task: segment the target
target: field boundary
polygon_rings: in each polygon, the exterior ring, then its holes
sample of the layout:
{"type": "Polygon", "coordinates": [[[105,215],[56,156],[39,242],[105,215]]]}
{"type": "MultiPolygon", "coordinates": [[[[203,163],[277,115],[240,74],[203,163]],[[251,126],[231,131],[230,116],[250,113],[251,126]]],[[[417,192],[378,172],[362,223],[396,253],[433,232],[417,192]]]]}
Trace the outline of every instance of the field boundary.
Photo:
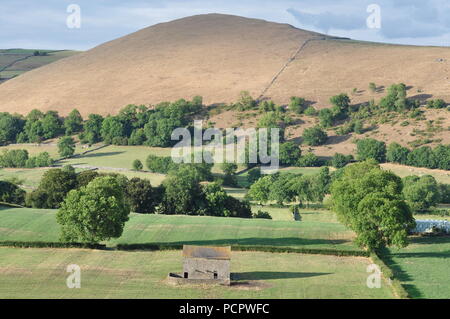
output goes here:
{"type": "MultiPolygon", "coordinates": [[[[266,245],[268,246],[246,245],[231,245],[232,251],[256,251],[278,253],[289,253],[310,254],[331,255],[343,257],[347,256],[358,257],[370,257],[369,253],[365,251],[349,250],[319,249],[321,248],[305,248],[283,247],[266,245]]],[[[149,243],[142,243],[138,244],[117,244],[117,250],[133,251],[140,250],[144,251],[171,250],[181,250],[184,246],[181,244],[171,244],[149,243]]]]}
{"type": "MultiPolygon", "coordinates": [[[[183,244],[171,244],[149,243],[127,244],[118,244],[114,247],[109,247],[105,244],[76,243],[62,242],[25,241],[0,241],[0,247],[27,248],[77,248],[98,249],[102,250],[109,249],[115,249],[121,251],[151,251],[174,250],[183,250],[183,244]]],[[[370,253],[366,251],[350,250],[339,250],[331,249],[309,248],[281,247],[276,246],[238,245],[231,245],[232,251],[248,251],[276,253],[289,253],[306,254],[329,255],[343,257],[370,257],[370,253]]]]}
{"type": "Polygon", "coordinates": [[[273,85],[279,77],[284,71],[297,57],[300,53],[306,46],[309,42],[314,41],[322,41],[327,39],[326,35],[321,37],[316,37],[310,38],[304,41],[297,49],[294,53],[285,63],[278,72],[274,76],[266,87],[264,87],[259,96],[256,101],[260,101],[268,91],[273,85]]]}
{"type": "Polygon", "coordinates": [[[379,266],[383,276],[386,280],[391,288],[395,296],[400,299],[411,299],[411,297],[407,291],[403,286],[399,280],[395,276],[395,272],[384,262],[382,254],[378,253],[374,253],[369,256],[373,263],[379,266]]]}
{"type": "Polygon", "coordinates": [[[102,244],[80,243],[55,242],[45,242],[35,241],[31,242],[21,241],[0,241],[0,247],[26,248],[77,248],[100,249],[106,249],[106,245],[102,244]]]}

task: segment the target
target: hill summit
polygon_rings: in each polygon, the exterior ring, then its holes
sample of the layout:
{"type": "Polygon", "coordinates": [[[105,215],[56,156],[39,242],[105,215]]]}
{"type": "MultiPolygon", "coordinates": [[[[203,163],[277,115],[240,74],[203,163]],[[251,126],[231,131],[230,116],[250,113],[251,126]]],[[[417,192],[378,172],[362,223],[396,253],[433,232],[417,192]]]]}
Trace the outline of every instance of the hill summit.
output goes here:
{"type": "MultiPolygon", "coordinates": [[[[43,110],[58,110],[63,116],[76,107],[84,116],[90,113],[113,114],[128,104],[155,104],[166,100],[189,99],[196,95],[202,95],[206,104],[236,101],[240,91],[247,90],[255,97],[262,96],[271,98],[278,103],[286,103],[293,94],[316,102],[318,107],[326,106],[329,97],[340,92],[349,92],[354,88],[367,88],[369,82],[387,86],[393,83],[403,82],[436,97],[448,99],[450,48],[402,46],[369,43],[331,37],[295,28],[289,25],[221,14],[207,14],[194,16],[152,26],[118,39],[103,44],[83,53],[69,57],[31,71],[0,85],[0,99],[1,111],[26,113],[35,108],[43,110]]],[[[359,96],[353,99],[358,102],[359,96]]]]}

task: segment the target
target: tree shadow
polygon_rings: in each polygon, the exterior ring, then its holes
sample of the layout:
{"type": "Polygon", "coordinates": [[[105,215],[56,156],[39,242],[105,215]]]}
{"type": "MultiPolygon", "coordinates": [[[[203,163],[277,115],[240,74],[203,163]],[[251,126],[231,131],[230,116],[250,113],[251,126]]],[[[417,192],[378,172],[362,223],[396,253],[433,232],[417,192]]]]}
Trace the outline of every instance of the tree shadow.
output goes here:
{"type": "Polygon", "coordinates": [[[420,236],[416,236],[418,237],[414,237],[410,238],[411,243],[414,244],[446,244],[450,243],[450,236],[426,236],[422,237],[420,236]]]}
{"type": "Polygon", "coordinates": [[[295,143],[299,145],[301,145],[303,141],[303,139],[300,135],[299,137],[289,138],[291,139],[286,139],[286,142],[291,142],[295,143]]]}
{"type": "Polygon", "coordinates": [[[377,93],[381,93],[384,92],[385,88],[385,86],[381,85],[382,86],[378,86],[375,88],[375,92],[377,93]]]}
{"type": "Polygon", "coordinates": [[[382,253],[382,259],[386,264],[392,271],[395,278],[400,281],[402,285],[411,298],[423,298],[425,297],[421,291],[412,283],[413,279],[407,272],[402,269],[400,265],[393,260],[392,256],[396,256],[400,255],[396,253],[392,254],[385,248],[382,253]]]}
{"type": "Polygon", "coordinates": [[[285,279],[304,278],[320,276],[329,275],[333,273],[306,272],[285,272],[263,271],[255,271],[253,272],[247,272],[231,273],[231,280],[268,280],[285,279]]]}
{"type": "Polygon", "coordinates": [[[345,135],[343,135],[329,136],[327,140],[326,144],[329,145],[339,144],[345,141],[346,141],[351,138],[351,135],[349,134],[345,135]]]}
{"type": "Polygon", "coordinates": [[[417,100],[421,102],[424,102],[433,97],[433,95],[429,94],[419,94],[412,96],[407,99],[413,100],[417,100]]]}
{"type": "Polygon", "coordinates": [[[100,157],[110,156],[117,155],[124,153],[126,153],[122,151],[118,151],[116,152],[110,152],[98,153],[86,154],[79,157],[81,157],[85,158],[100,157]]]}

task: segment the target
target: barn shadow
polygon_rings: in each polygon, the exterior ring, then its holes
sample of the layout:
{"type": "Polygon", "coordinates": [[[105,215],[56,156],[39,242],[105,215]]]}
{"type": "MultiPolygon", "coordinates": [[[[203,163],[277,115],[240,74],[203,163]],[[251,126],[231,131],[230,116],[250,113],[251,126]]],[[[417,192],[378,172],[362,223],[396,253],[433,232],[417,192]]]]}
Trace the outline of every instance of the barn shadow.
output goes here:
{"type": "Polygon", "coordinates": [[[241,281],[246,280],[268,280],[285,279],[304,278],[320,276],[329,275],[333,273],[306,272],[287,272],[265,271],[254,271],[252,272],[240,272],[231,274],[231,280],[237,280],[241,281]]]}

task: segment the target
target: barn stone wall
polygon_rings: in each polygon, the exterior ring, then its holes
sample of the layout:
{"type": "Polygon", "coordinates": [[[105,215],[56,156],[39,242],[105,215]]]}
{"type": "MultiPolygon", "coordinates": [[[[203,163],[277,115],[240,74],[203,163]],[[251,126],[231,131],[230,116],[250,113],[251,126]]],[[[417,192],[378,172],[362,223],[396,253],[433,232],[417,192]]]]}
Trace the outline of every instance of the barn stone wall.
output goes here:
{"type": "Polygon", "coordinates": [[[230,260],[213,259],[197,258],[184,258],[183,265],[183,277],[186,272],[188,275],[188,279],[209,279],[230,280],[230,260]],[[214,277],[214,271],[217,275],[217,278],[214,277]]]}

